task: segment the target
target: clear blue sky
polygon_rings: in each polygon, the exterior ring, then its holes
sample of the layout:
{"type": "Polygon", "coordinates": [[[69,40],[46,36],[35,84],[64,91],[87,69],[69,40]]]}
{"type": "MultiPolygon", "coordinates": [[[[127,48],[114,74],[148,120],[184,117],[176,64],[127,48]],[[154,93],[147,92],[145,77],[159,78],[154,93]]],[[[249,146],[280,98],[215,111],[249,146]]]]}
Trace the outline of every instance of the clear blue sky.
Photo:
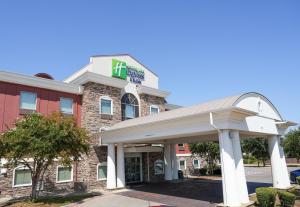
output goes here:
{"type": "Polygon", "coordinates": [[[106,54],[129,53],[135,57],[159,75],[161,89],[169,90],[173,94],[168,98],[169,102],[181,105],[190,105],[213,99],[250,91],[260,92],[268,97],[277,107],[285,118],[300,122],[300,92],[300,1],[287,0],[283,1],[270,0],[228,1],[201,0],[189,1],[163,1],[159,0],[147,1],[102,1],[48,0],[25,1],[4,0],[0,2],[0,69],[29,74],[40,72],[46,72],[61,80],[74,72],[89,61],[89,56],[99,54],[106,54]]]}

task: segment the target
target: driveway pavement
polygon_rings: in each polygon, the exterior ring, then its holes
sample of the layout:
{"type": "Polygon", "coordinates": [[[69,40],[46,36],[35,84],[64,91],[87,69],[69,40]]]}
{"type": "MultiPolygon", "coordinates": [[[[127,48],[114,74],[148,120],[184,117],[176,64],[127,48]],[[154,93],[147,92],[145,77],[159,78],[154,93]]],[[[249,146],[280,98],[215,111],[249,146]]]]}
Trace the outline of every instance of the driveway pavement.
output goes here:
{"type": "MultiPolygon", "coordinates": [[[[221,203],[223,199],[222,192],[222,184],[221,179],[213,180],[205,180],[197,178],[199,179],[190,179],[173,182],[155,183],[131,186],[131,188],[120,191],[115,191],[106,193],[102,196],[95,197],[85,201],[75,206],[88,207],[142,207],[155,206],[160,204],[164,204],[168,206],[185,207],[213,207],[217,203],[221,203]]],[[[254,193],[256,187],[272,186],[271,167],[263,167],[259,168],[255,167],[246,167],[245,170],[249,194],[254,193]]],[[[296,169],[297,168],[289,168],[289,171],[296,169]]]]}
{"type": "Polygon", "coordinates": [[[120,191],[115,191],[117,192],[108,192],[100,193],[103,195],[87,199],[78,203],[69,205],[66,207],[79,207],[77,206],[84,207],[144,207],[155,206],[159,206],[162,204],[154,202],[136,198],[119,195],[120,191]]]}

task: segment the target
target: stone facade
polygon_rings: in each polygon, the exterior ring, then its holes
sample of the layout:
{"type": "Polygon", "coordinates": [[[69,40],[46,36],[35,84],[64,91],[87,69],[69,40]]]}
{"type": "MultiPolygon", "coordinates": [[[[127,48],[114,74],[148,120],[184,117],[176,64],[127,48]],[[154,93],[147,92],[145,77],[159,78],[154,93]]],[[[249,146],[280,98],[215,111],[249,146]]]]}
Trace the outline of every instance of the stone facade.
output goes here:
{"type": "Polygon", "coordinates": [[[150,115],[150,106],[153,105],[158,106],[160,111],[161,112],[165,111],[165,99],[163,98],[150,95],[146,94],[141,94],[140,97],[141,112],[141,116],[145,116],[150,115]]]}
{"type": "Polygon", "coordinates": [[[206,164],[204,160],[197,156],[192,155],[188,156],[177,156],[177,162],[179,167],[179,164],[180,160],[185,160],[186,166],[186,168],[185,169],[181,169],[182,172],[184,177],[195,176],[200,175],[199,173],[199,169],[197,169],[195,168],[193,163],[194,159],[195,159],[199,160],[200,164],[200,168],[203,168],[205,165],[206,164]]]}
{"type": "MultiPolygon", "coordinates": [[[[82,97],[81,120],[81,127],[86,128],[90,136],[90,142],[91,146],[88,155],[84,157],[77,163],[73,163],[73,181],[61,183],[56,182],[57,176],[57,163],[50,167],[48,171],[45,174],[43,189],[43,192],[65,192],[82,191],[105,188],[106,186],[106,181],[99,181],[97,178],[97,173],[98,163],[107,163],[107,146],[99,146],[99,135],[100,129],[104,129],[122,121],[121,103],[122,93],[122,89],[95,83],[89,82],[84,85],[84,89],[82,97]],[[101,115],[100,110],[100,97],[104,96],[109,97],[113,102],[113,115],[101,115]]],[[[163,160],[163,152],[149,152],[149,177],[148,175],[148,166],[147,153],[142,153],[143,180],[147,182],[150,177],[150,182],[158,182],[164,180],[164,175],[155,175],[154,170],[154,162],[157,160],[163,160]]],[[[26,196],[30,194],[31,190],[31,186],[23,187],[13,187],[13,169],[8,169],[6,177],[0,177],[0,190],[2,195],[21,196],[26,196]]],[[[140,102],[140,116],[145,116],[150,115],[150,106],[154,105],[159,107],[160,112],[165,111],[165,102],[164,98],[152,96],[145,94],[141,94],[139,98],[140,102]]]]}
{"type": "MultiPolygon", "coordinates": [[[[97,180],[97,165],[102,162],[106,162],[107,156],[107,147],[103,146],[99,147],[99,138],[98,134],[101,128],[108,128],[117,123],[122,121],[121,103],[122,93],[121,89],[90,82],[84,85],[84,91],[82,100],[82,127],[87,129],[91,136],[91,147],[89,155],[82,163],[86,165],[79,167],[82,174],[85,174],[83,183],[90,189],[105,188],[106,182],[97,180]],[[100,112],[99,101],[101,96],[106,96],[112,99],[113,103],[113,116],[101,115],[100,112]]],[[[165,110],[165,102],[164,98],[157,97],[149,95],[143,94],[139,96],[140,102],[140,116],[146,116],[150,114],[150,106],[154,105],[158,106],[161,112],[165,110]]],[[[151,153],[150,168],[151,181],[158,181],[163,179],[164,175],[156,176],[154,174],[154,163],[156,159],[163,159],[163,153],[151,153]]],[[[146,157],[146,153],[142,153],[143,168],[147,167],[146,157]]],[[[143,180],[146,181],[145,173],[148,173],[147,169],[143,169],[143,180]]]]}
{"type": "Polygon", "coordinates": [[[90,82],[84,85],[84,89],[82,101],[82,126],[89,132],[91,139],[90,143],[91,147],[88,156],[84,158],[79,167],[79,170],[83,176],[81,178],[81,182],[89,189],[104,188],[106,185],[106,181],[97,181],[97,168],[99,163],[107,162],[107,147],[103,146],[99,146],[99,133],[101,128],[107,128],[121,121],[121,89],[103,85],[95,83],[90,82]],[[111,98],[113,102],[113,115],[101,115],[99,102],[101,97],[105,96],[111,98]]]}

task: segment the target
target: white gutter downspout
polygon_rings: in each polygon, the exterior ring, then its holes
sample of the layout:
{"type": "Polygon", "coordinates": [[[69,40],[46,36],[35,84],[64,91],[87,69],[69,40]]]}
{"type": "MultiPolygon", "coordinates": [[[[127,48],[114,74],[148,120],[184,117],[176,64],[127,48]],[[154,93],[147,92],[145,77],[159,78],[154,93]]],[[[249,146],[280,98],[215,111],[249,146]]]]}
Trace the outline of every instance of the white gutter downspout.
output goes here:
{"type": "Polygon", "coordinates": [[[214,123],[213,117],[213,113],[211,111],[210,113],[210,124],[213,128],[217,130],[218,134],[222,133],[221,132],[221,131],[214,123]]]}

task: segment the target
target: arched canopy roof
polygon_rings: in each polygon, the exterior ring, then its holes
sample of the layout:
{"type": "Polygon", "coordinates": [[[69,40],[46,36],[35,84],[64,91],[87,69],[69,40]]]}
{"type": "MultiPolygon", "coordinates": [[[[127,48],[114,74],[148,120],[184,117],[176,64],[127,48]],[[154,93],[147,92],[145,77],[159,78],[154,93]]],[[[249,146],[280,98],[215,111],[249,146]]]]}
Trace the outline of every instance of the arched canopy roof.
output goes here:
{"type": "Polygon", "coordinates": [[[116,143],[120,142],[129,143],[149,143],[154,141],[156,143],[164,143],[173,139],[182,139],[180,143],[186,138],[190,141],[201,140],[206,136],[210,139],[217,137],[218,130],[238,130],[244,136],[255,136],[282,135],[288,127],[294,125],[294,123],[284,121],[275,106],[264,96],[258,93],[251,92],[208,102],[188,107],[180,108],[154,115],[137,118],[121,122],[113,126],[108,130],[100,134],[101,139],[103,143],[116,143]]]}
{"type": "Polygon", "coordinates": [[[259,114],[258,115],[280,121],[283,121],[283,119],[279,112],[269,99],[267,99],[264,95],[254,92],[251,92],[240,95],[238,99],[236,99],[232,106],[234,106],[257,112],[259,114]]]}
{"type": "Polygon", "coordinates": [[[177,118],[190,116],[194,115],[221,111],[235,108],[241,110],[256,114],[279,121],[283,121],[278,111],[270,101],[264,96],[258,93],[251,92],[233,96],[228,97],[221,99],[215,100],[192,106],[188,107],[179,108],[171,111],[163,112],[157,115],[153,116],[148,116],[121,122],[111,127],[111,130],[116,129],[155,122],[160,121],[165,121],[175,119],[177,118]]]}

